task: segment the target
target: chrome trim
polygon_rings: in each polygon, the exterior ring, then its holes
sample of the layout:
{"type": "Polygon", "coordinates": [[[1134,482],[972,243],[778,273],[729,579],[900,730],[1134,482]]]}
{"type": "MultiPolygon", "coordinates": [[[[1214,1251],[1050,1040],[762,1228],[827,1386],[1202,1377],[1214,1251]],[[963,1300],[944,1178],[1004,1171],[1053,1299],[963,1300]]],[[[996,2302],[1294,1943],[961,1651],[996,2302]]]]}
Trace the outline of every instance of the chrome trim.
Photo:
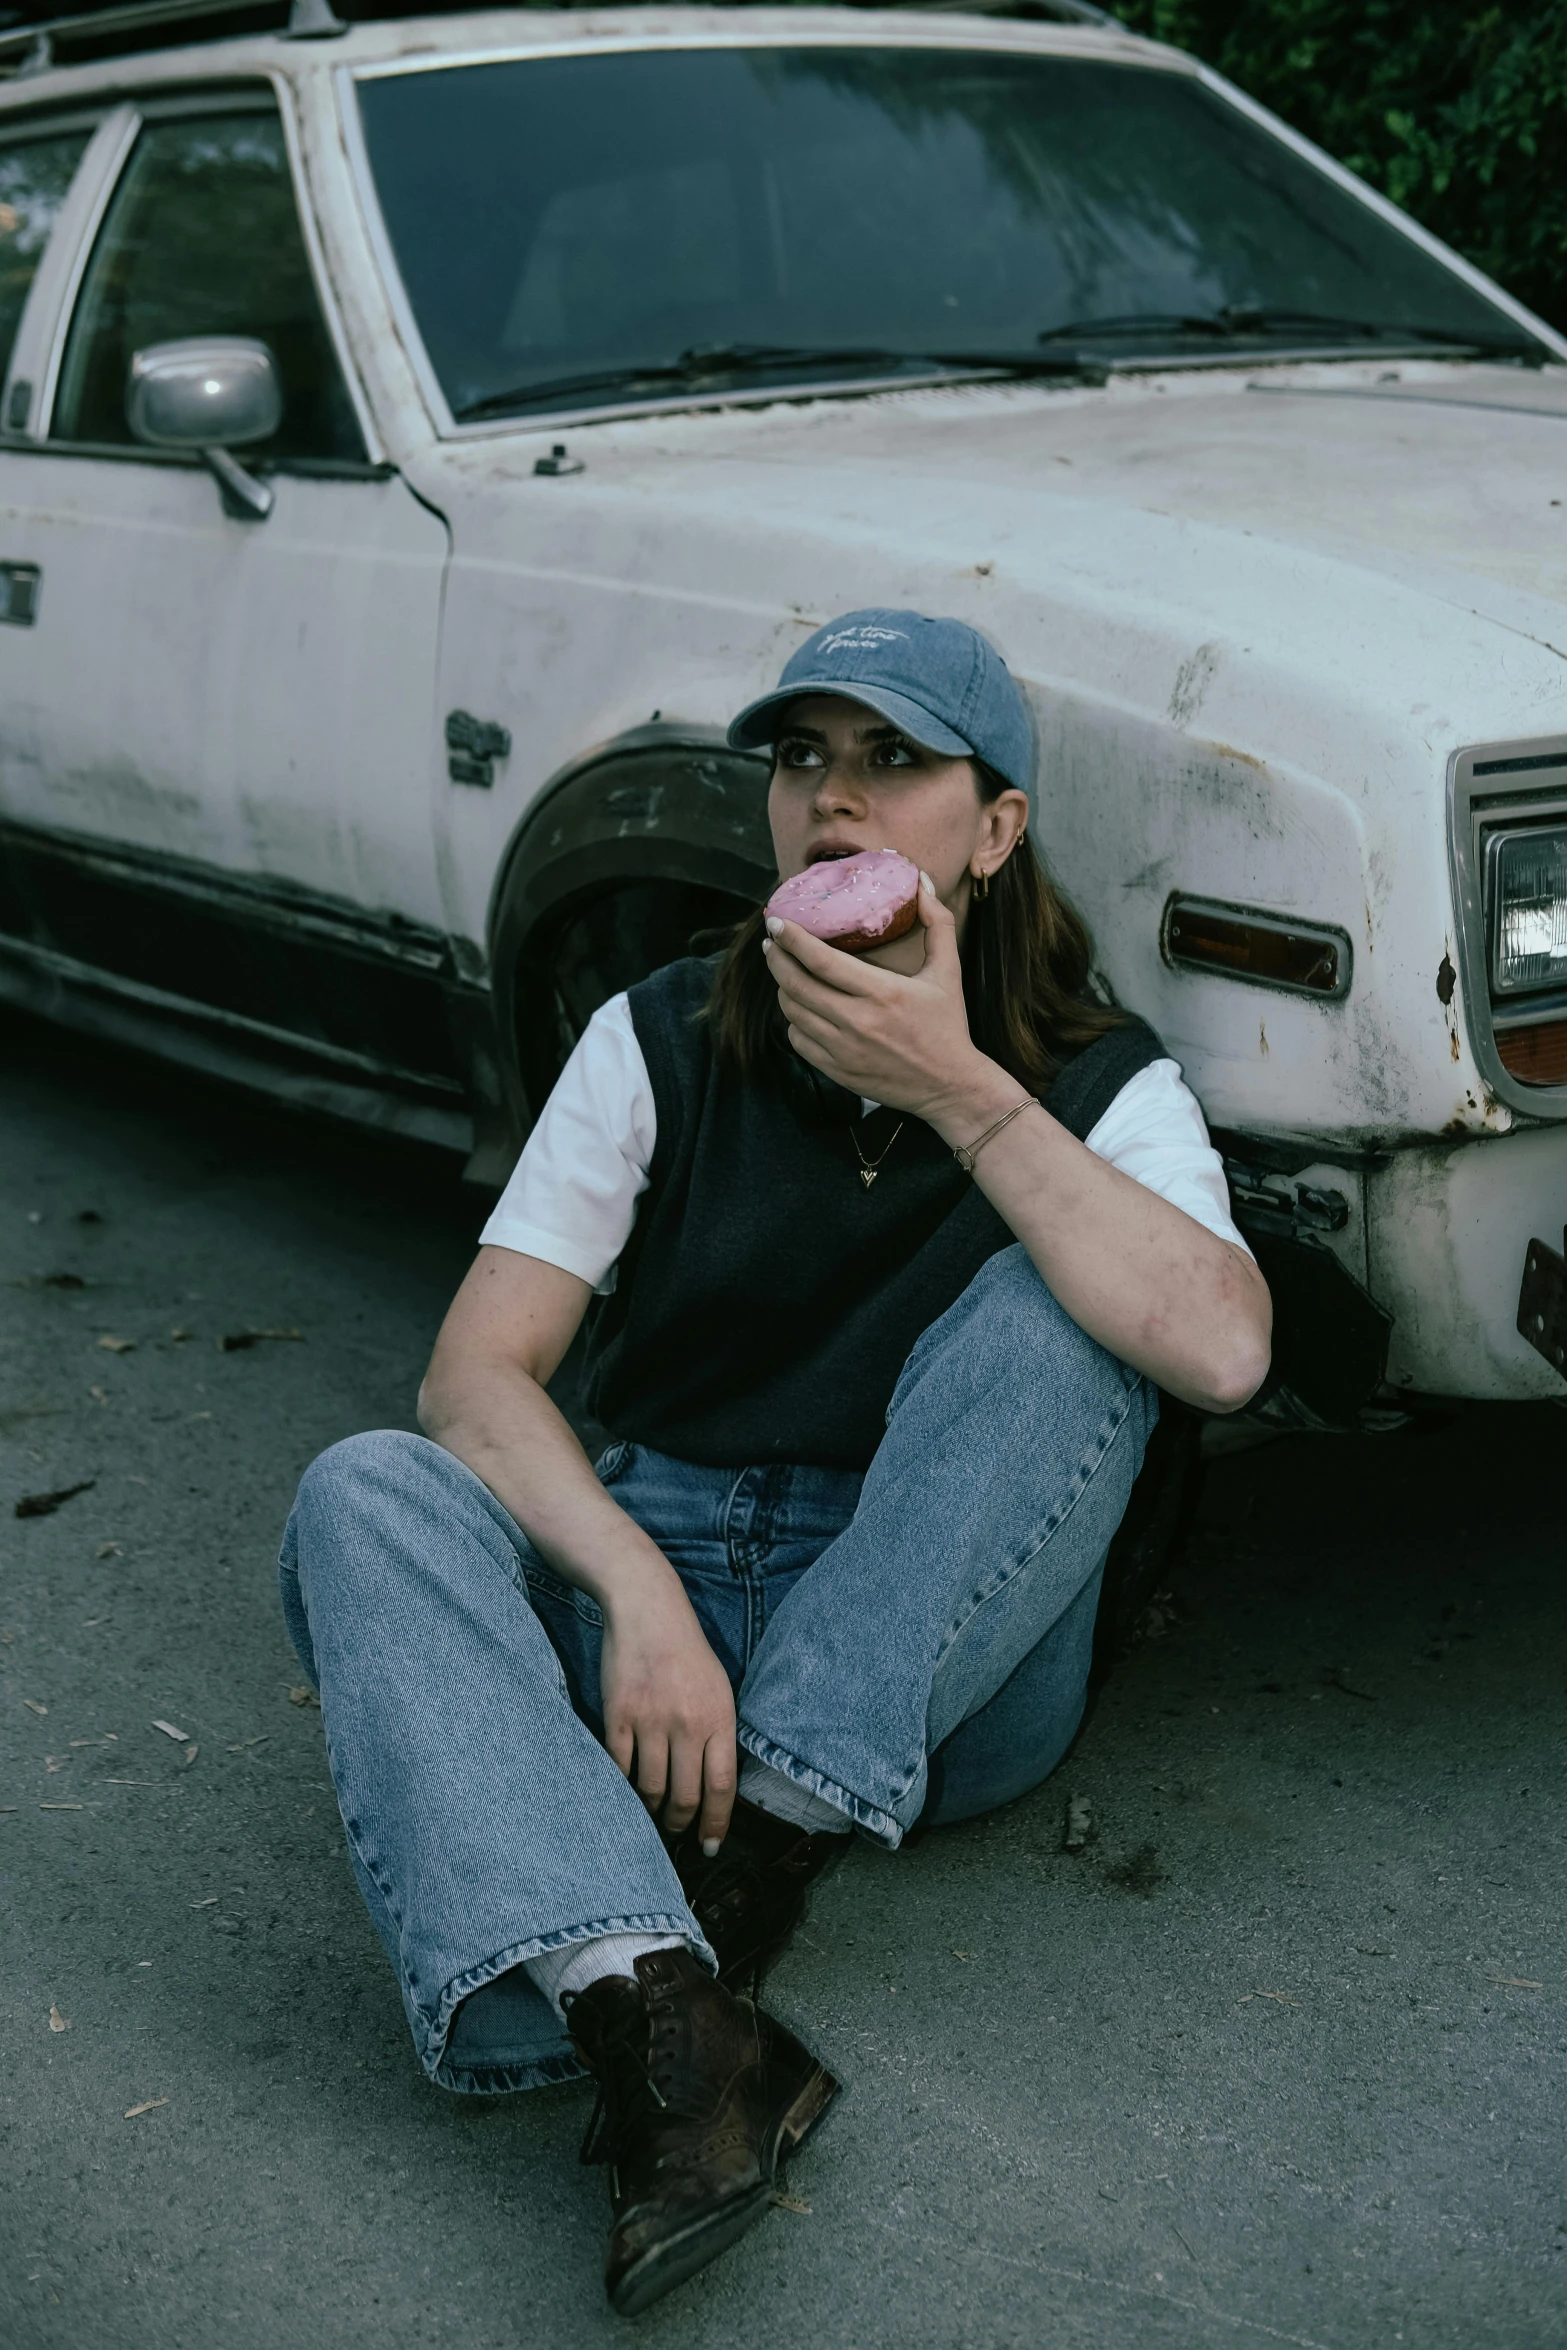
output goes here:
{"type": "MultiPolygon", "coordinates": [[[[1482,827],[1509,818],[1521,821],[1567,814],[1567,735],[1466,746],[1450,755],[1447,774],[1448,855],[1456,934],[1458,984],[1462,991],[1469,1046],[1483,1081],[1498,1103],[1538,1119],[1567,1117],[1567,1085],[1531,1085],[1513,1076],[1501,1062],[1494,1035],[1499,1015],[1507,1026],[1529,1024],[1530,1003],[1524,992],[1497,1000],[1492,995],[1489,927],[1484,899],[1481,839],[1482,827]]],[[[1540,1017],[1560,1017],[1559,1011],[1547,1008],[1542,989],[1540,1017]]]]}
{"type": "MultiPolygon", "coordinates": [[[[134,107],[123,105],[102,111],[59,211],[25,301],[6,376],[0,416],[9,416],[12,384],[23,380],[32,386],[26,429],[0,434],[0,447],[24,445],[44,438],[44,419],[58,363],[59,323],[73,302],[83,257],[139,120],[134,107]]],[[[61,131],[80,126],[82,109],[56,118],[61,131]]],[[[42,119],[28,125],[44,136],[56,127],[54,123],[42,119]]]]}
{"type": "MultiPolygon", "coordinates": [[[[86,193],[80,212],[69,221],[73,244],[63,257],[57,303],[48,319],[48,349],[38,375],[31,437],[47,439],[69,326],[89,260],[110,201],[141,128],[142,118],[137,108],[127,105],[105,120],[94,146],[99,178],[86,193]]],[[[74,199],[82,177],[71,189],[74,199]]]]}
{"type": "Polygon", "coordinates": [[[727,24],[703,31],[693,27],[651,35],[640,26],[616,33],[576,34],[551,41],[509,42],[401,53],[342,64],[337,70],[356,80],[442,70],[454,66],[569,56],[724,48],[886,48],[1007,52],[1068,57],[1121,57],[1138,64],[1200,80],[1208,74],[1194,57],[1151,42],[1115,21],[1102,27],[954,18],[947,23],[889,24],[872,14],[829,31],[820,25],[797,29],[775,20],[766,31],[727,24]]]}
{"type": "Polygon", "coordinates": [[[1531,1004],[1513,1004],[1505,1008],[1506,1016],[1501,1016],[1502,1007],[1493,1016],[1493,1026],[1498,1034],[1511,1034],[1530,1027],[1567,1023],[1567,990],[1558,987],[1546,992],[1539,1001],[1531,1004]]]}
{"type": "Polygon", "coordinates": [[[1264,909],[1177,890],[1169,895],[1162,910],[1159,937],[1160,957],[1171,970],[1244,984],[1322,1004],[1341,1003],[1349,994],[1353,976],[1353,945],[1348,931],[1338,925],[1294,916],[1274,909],[1264,909]],[[1339,976],[1334,988],[1325,990],[1247,972],[1227,970],[1214,963],[1184,956],[1170,946],[1171,919],[1185,910],[1215,915],[1275,933],[1316,940],[1334,946],[1339,956],[1339,976]]]}

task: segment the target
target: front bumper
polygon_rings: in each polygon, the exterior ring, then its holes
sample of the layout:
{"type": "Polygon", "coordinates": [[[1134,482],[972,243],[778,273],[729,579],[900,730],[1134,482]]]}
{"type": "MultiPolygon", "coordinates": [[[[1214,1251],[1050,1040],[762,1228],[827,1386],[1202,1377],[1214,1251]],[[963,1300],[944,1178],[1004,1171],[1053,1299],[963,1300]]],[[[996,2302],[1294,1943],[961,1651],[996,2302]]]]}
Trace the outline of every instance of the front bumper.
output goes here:
{"type": "Polygon", "coordinates": [[[1462,1142],[1403,1150],[1364,1180],[1367,1285],[1378,1303],[1394,1316],[1386,1378],[1395,1390],[1496,1400],[1567,1398],[1567,1378],[1520,1331],[1520,1286],[1531,1244],[1561,1229],[1567,1216],[1567,1123],[1462,1142]]]}

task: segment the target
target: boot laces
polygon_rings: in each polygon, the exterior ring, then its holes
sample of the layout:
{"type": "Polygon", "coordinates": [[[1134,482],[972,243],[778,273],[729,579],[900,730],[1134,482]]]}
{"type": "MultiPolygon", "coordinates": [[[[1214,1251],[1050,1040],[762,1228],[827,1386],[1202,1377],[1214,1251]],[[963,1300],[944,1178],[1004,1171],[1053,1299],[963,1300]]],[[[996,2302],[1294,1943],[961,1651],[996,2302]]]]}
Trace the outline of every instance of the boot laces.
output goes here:
{"type": "MultiPolygon", "coordinates": [[[[771,1864],[736,1843],[727,1843],[703,1877],[693,1904],[694,1913],[704,1928],[726,1913],[742,1925],[753,1908],[766,1904],[770,1890],[771,1864]]],[[[769,1951],[766,1933],[759,1933],[745,1976],[748,1993],[753,2002],[759,2001],[769,1951]]]]}
{"type": "MultiPolygon", "coordinates": [[[[584,2166],[607,2162],[617,2176],[629,2133],[654,2110],[667,2110],[668,2102],[651,2071],[652,2025],[645,2008],[625,2002],[610,2021],[581,2038],[594,2071],[597,2096],[578,2155],[584,2166]]],[[[561,2003],[569,2027],[573,2009],[583,1994],[569,1994],[561,2003]]]]}

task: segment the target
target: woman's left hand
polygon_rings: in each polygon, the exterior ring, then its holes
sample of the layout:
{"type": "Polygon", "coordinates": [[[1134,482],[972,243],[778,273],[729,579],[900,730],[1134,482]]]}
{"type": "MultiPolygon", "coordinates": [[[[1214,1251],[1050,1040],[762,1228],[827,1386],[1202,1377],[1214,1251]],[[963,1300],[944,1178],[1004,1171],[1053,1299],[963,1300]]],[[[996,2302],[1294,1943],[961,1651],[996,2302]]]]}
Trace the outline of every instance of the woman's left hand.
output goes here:
{"type": "Polygon", "coordinates": [[[961,1112],[964,1099],[998,1071],[976,1048],[969,1033],[955,921],[922,873],[916,911],[924,932],[924,964],[913,976],[885,970],[812,937],[795,923],[769,921],[765,951],[794,1050],[846,1090],[937,1124],[961,1112]]]}

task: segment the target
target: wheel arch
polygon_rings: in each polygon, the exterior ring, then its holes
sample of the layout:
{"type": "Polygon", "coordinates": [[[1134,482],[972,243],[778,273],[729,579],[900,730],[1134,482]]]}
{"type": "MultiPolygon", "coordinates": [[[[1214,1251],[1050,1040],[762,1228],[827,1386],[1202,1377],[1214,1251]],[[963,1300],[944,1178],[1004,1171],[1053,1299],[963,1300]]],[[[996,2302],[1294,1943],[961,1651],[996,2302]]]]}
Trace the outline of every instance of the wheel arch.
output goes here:
{"type": "Polygon", "coordinates": [[[748,905],[760,902],[772,885],[775,869],[766,815],[767,759],[729,748],[720,730],[702,725],[654,721],[576,758],[550,778],[521,819],[498,866],[487,927],[495,1031],[511,1154],[521,1145],[546,1093],[553,1043],[538,1034],[542,992],[548,988],[551,954],[571,918],[597,902],[646,885],[748,905]]]}

